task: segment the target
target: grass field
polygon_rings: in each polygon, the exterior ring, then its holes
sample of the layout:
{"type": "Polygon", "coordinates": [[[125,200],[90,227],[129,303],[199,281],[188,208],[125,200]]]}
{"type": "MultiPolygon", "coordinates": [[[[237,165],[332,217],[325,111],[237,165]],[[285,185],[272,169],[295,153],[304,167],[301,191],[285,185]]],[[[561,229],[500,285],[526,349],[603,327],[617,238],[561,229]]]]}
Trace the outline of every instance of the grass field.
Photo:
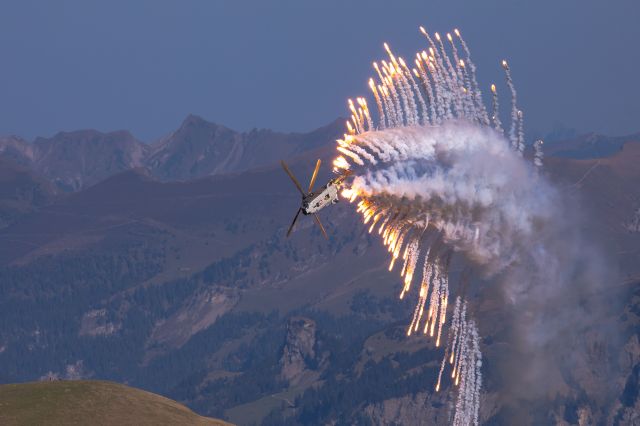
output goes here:
{"type": "Polygon", "coordinates": [[[227,426],[231,424],[218,420],[199,416],[186,407],[174,401],[156,394],[112,382],[98,381],[55,381],[0,385],[0,424],[5,426],[14,425],[128,425],[196,425],[227,426]]]}

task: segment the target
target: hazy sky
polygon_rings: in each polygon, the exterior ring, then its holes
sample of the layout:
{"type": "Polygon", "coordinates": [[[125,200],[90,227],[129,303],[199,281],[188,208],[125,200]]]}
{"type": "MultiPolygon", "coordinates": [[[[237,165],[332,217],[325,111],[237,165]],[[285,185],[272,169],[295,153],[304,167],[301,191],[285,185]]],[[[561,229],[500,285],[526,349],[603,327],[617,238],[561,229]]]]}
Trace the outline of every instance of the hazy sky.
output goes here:
{"type": "Polygon", "coordinates": [[[640,0],[360,0],[273,1],[267,0],[99,0],[3,0],[0,4],[0,134],[14,133],[25,137],[48,136],[60,130],[95,128],[102,130],[129,129],[140,139],[150,141],[176,128],[189,112],[242,131],[257,127],[299,131],[310,130],[346,114],[345,98],[365,94],[372,60],[382,57],[382,43],[386,40],[399,55],[410,56],[426,46],[417,26],[444,33],[458,26],[467,40],[479,69],[480,84],[485,88],[495,80],[506,93],[498,60],[509,58],[525,115],[527,130],[548,131],[556,121],[583,131],[596,131],[614,135],[640,131],[640,24],[640,0]]]}

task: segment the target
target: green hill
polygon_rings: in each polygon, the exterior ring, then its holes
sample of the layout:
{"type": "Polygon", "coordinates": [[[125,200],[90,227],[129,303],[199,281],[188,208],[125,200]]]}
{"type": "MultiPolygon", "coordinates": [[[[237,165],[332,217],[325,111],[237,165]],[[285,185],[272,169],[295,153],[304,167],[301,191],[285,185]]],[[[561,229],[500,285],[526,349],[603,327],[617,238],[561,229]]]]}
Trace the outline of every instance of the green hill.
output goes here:
{"type": "Polygon", "coordinates": [[[54,381],[4,385],[0,385],[0,424],[7,425],[138,425],[208,425],[226,426],[230,424],[220,420],[199,416],[183,405],[162,396],[138,389],[115,383],[102,381],[54,381]]]}

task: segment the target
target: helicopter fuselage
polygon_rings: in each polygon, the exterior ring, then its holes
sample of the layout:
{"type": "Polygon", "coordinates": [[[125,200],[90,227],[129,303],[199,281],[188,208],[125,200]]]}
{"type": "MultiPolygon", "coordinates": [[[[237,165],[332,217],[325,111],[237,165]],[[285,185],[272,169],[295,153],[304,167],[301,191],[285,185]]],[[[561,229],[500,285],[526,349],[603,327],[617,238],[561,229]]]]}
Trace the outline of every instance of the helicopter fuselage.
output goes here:
{"type": "Polygon", "coordinates": [[[339,202],[338,187],[336,180],[332,179],[318,191],[310,193],[303,197],[302,208],[303,214],[307,215],[316,213],[329,205],[339,202]]]}
{"type": "MultiPolygon", "coordinates": [[[[339,191],[341,186],[346,178],[352,174],[349,170],[344,170],[336,177],[330,180],[319,191],[313,191],[314,186],[321,163],[321,159],[318,159],[307,191],[305,191],[283,160],[281,160],[281,165],[302,196],[302,203],[295,215],[292,222],[287,231],[287,238],[293,230],[300,213],[307,215],[311,215],[326,239],[329,238],[325,230],[317,213],[324,208],[339,201],[339,191]]],[[[338,173],[335,167],[334,172],[338,173]]]]}

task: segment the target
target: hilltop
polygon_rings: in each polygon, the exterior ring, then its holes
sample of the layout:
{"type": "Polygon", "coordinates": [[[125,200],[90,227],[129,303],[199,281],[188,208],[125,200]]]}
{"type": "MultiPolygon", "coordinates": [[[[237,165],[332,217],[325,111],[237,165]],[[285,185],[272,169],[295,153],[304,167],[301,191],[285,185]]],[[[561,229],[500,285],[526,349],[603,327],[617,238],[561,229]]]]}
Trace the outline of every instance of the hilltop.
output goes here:
{"type": "Polygon", "coordinates": [[[230,426],[230,424],[216,419],[199,416],[186,407],[170,399],[146,391],[111,382],[101,381],[52,381],[4,385],[0,386],[0,423],[6,426],[19,425],[140,425],[191,425],[230,426]]]}

